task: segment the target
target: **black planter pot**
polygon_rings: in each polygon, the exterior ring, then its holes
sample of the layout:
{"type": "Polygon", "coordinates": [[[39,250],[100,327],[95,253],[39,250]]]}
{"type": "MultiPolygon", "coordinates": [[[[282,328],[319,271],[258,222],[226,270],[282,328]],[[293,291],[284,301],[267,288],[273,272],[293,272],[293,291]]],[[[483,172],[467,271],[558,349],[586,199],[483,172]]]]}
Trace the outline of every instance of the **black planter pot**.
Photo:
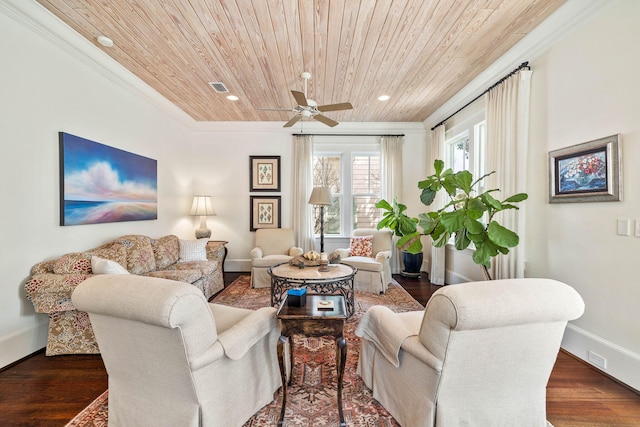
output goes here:
{"type": "Polygon", "coordinates": [[[404,267],[404,270],[401,271],[401,275],[404,277],[413,278],[420,278],[420,272],[423,260],[423,253],[421,252],[417,254],[412,254],[408,252],[402,251],[402,259],[404,267]]]}

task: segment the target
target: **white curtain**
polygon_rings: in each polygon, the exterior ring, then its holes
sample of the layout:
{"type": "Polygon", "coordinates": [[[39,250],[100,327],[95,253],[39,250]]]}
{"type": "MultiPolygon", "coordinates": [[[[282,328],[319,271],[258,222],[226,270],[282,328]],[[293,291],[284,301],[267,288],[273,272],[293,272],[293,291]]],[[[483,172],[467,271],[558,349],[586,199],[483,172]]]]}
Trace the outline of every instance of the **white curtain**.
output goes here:
{"type": "Polygon", "coordinates": [[[314,249],[314,235],[312,213],[312,206],[308,204],[308,200],[313,188],[313,172],[312,168],[313,156],[313,139],[311,135],[295,135],[293,141],[293,195],[292,199],[293,211],[293,228],[296,234],[297,246],[301,247],[305,252],[314,249]]]}
{"type": "MultiPolygon", "coordinates": [[[[429,280],[433,285],[445,285],[445,246],[438,248],[431,244],[431,256],[429,280]]],[[[433,166],[433,162],[437,159],[443,160],[445,140],[445,124],[436,127],[432,132],[431,156],[430,163],[426,169],[428,175],[435,173],[433,166]]],[[[430,207],[432,211],[438,210],[444,207],[446,200],[442,192],[439,192],[430,207]]]]}
{"type": "MultiPolygon", "coordinates": [[[[487,157],[486,171],[497,171],[487,179],[488,188],[499,188],[501,192],[493,195],[497,198],[502,199],[521,192],[526,192],[526,161],[528,142],[530,86],[532,71],[523,69],[486,93],[487,157]]],[[[496,256],[492,261],[491,275],[493,279],[514,278],[524,278],[525,246],[525,212],[527,202],[519,204],[519,210],[507,210],[497,214],[496,219],[504,226],[516,232],[520,238],[519,245],[511,249],[509,254],[496,256]]]]}
{"type": "MultiPolygon", "coordinates": [[[[403,168],[402,153],[402,148],[404,140],[402,136],[382,136],[380,142],[381,150],[382,198],[392,203],[394,198],[397,198],[398,202],[403,203],[402,185],[403,181],[402,168],[403,168]]],[[[395,274],[400,272],[400,262],[399,251],[394,249],[393,256],[390,261],[391,272],[395,274]]]]}

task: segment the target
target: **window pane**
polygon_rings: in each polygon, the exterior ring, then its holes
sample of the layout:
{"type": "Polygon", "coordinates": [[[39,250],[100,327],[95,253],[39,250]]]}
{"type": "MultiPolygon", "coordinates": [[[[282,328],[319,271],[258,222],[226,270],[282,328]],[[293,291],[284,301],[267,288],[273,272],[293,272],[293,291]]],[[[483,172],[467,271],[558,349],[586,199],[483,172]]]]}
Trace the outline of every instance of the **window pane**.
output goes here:
{"type": "Polygon", "coordinates": [[[375,203],[380,199],[381,191],[380,168],[380,157],[377,153],[373,155],[357,155],[353,156],[352,165],[352,200],[353,228],[375,228],[380,218],[380,210],[375,207],[375,203]]]}
{"type": "Polygon", "coordinates": [[[352,166],[352,194],[380,194],[380,157],[376,155],[357,155],[353,157],[352,166]]]}
{"type": "MultiPolygon", "coordinates": [[[[333,234],[337,235],[341,233],[340,204],[342,189],[342,179],[341,156],[337,155],[319,155],[313,157],[313,176],[314,186],[328,186],[334,196],[332,206],[324,206],[324,235],[333,234]]],[[[321,222],[320,215],[320,208],[315,206],[314,213],[314,230],[315,234],[320,234],[320,226],[321,222]]]]}
{"type": "Polygon", "coordinates": [[[451,148],[452,148],[451,153],[451,168],[456,172],[464,170],[469,170],[469,138],[464,138],[456,141],[452,143],[451,148]]]}
{"type": "MultiPolygon", "coordinates": [[[[323,212],[324,214],[324,234],[327,235],[331,234],[336,235],[340,234],[340,205],[338,197],[333,197],[333,204],[329,206],[324,206],[323,212]]],[[[320,233],[321,222],[320,215],[321,210],[319,206],[315,206],[313,215],[314,225],[314,233],[318,236],[320,233]]]]}
{"type": "Polygon", "coordinates": [[[375,228],[380,219],[380,209],[376,208],[375,205],[380,198],[379,196],[354,196],[353,200],[354,218],[354,229],[361,228],[375,228]]]}
{"type": "Polygon", "coordinates": [[[313,172],[314,186],[326,186],[330,187],[332,194],[341,194],[342,190],[341,175],[342,177],[341,162],[341,156],[314,156],[313,163],[313,172]]]}
{"type": "MultiPolygon", "coordinates": [[[[338,235],[341,233],[341,225],[340,202],[340,198],[334,197],[332,205],[325,207],[325,221],[324,230],[325,234],[329,234],[338,235]]],[[[319,228],[317,233],[319,235],[319,228]]]]}

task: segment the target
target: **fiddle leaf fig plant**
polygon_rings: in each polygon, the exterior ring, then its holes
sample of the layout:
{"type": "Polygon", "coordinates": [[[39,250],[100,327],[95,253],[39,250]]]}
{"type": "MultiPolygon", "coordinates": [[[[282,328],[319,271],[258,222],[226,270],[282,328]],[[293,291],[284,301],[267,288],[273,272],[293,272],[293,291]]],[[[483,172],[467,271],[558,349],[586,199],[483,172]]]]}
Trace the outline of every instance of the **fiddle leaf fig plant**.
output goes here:
{"type": "MultiPolygon", "coordinates": [[[[418,187],[422,190],[420,197],[421,202],[428,206],[432,204],[438,193],[444,191],[449,200],[441,210],[418,214],[416,229],[406,228],[397,243],[397,247],[402,247],[411,252],[422,251],[421,235],[431,235],[435,247],[443,247],[453,235],[455,249],[462,250],[474,243],[475,249],[472,261],[482,266],[485,276],[489,278],[488,269],[491,265],[491,259],[499,254],[506,254],[519,243],[519,236],[513,231],[499,224],[495,217],[498,212],[510,209],[519,209],[515,204],[528,199],[527,193],[518,193],[500,201],[491,195],[499,189],[490,189],[480,193],[477,187],[485,178],[495,172],[488,173],[475,180],[469,171],[454,172],[450,169],[444,169],[444,161],[434,160],[434,173],[418,183],[418,187]]],[[[405,211],[399,209],[395,217],[405,211]]]]}
{"type": "MultiPolygon", "coordinates": [[[[418,218],[409,217],[405,212],[408,206],[398,203],[394,198],[393,205],[382,198],[375,206],[383,210],[382,218],[377,225],[377,229],[388,228],[393,232],[395,236],[402,238],[408,235],[416,235],[417,231],[418,218]]],[[[410,240],[408,245],[400,244],[395,245],[400,249],[415,254],[422,252],[422,245],[419,238],[410,240]]]]}

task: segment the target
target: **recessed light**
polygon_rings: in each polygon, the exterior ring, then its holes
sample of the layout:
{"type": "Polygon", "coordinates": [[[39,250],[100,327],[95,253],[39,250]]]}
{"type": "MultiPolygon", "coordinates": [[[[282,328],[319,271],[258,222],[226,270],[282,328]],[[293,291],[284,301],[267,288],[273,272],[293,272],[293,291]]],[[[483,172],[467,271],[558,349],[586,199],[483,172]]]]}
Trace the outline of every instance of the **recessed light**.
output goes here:
{"type": "Polygon", "coordinates": [[[235,101],[239,100],[239,97],[234,95],[228,95],[227,98],[228,99],[232,101],[235,101]]]}
{"type": "Polygon", "coordinates": [[[103,35],[101,35],[97,37],[97,39],[98,43],[105,47],[112,47],[114,44],[113,40],[103,35]]]}
{"type": "Polygon", "coordinates": [[[386,101],[390,99],[390,96],[388,95],[382,95],[378,97],[378,100],[381,101],[386,101]]]}

